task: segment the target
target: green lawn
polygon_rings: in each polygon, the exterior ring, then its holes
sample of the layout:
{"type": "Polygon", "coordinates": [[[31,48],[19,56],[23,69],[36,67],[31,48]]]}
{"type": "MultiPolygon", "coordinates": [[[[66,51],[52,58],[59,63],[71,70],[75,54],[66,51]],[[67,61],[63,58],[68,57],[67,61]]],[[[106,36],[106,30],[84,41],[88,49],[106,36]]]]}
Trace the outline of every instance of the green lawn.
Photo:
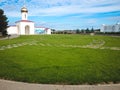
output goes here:
{"type": "Polygon", "coordinates": [[[111,82],[118,83],[120,82],[120,37],[102,36],[77,35],[38,35],[34,36],[21,36],[18,38],[13,39],[9,40],[0,40],[0,78],[3,79],[13,80],[26,82],[35,83],[57,84],[86,84],[107,83],[111,82]],[[100,47],[94,48],[96,47],[93,47],[98,45],[100,47]]]}

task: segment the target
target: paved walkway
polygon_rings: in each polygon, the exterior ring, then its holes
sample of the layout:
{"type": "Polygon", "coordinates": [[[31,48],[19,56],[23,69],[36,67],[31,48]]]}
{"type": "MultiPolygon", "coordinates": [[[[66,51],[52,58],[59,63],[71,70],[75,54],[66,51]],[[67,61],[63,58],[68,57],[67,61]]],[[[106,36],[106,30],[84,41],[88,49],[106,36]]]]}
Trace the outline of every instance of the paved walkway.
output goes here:
{"type": "Polygon", "coordinates": [[[15,34],[12,35],[8,37],[9,36],[2,38],[0,38],[0,40],[12,39],[15,38],[19,37],[19,35],[13,35],[15,34]]]}
{"type": "Polygon", "coordinates": [[[54,85],[40,84],[33,84],[18,82],[5,80],[1,80],[0,78],[0,90],[120,90],[120,84],[116,84],[102,85],[54,85]]]}

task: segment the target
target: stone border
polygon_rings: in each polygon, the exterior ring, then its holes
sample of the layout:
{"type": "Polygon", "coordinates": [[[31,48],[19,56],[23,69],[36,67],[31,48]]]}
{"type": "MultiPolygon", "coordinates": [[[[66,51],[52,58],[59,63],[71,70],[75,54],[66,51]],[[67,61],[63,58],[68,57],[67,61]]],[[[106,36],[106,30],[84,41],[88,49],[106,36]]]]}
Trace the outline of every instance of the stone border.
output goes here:
{"type": "Polygon", "coordinates": [[[120,84],[113,84],[99,85],[57,85],[43,84],[32,84],[28,83],[18,82],[13,81],[5,80],[0,79],[0,90],[120,90],[120,84]]]}

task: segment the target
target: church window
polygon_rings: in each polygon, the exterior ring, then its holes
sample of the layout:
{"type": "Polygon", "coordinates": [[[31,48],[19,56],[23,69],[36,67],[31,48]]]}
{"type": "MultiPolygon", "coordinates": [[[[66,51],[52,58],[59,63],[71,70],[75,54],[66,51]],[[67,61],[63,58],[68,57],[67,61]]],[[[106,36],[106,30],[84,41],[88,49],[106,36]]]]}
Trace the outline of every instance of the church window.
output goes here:
{"type": "Polygon", "coordinates": [[[26,15],[25,13],[25,17],[26,19],[26,15]]]}

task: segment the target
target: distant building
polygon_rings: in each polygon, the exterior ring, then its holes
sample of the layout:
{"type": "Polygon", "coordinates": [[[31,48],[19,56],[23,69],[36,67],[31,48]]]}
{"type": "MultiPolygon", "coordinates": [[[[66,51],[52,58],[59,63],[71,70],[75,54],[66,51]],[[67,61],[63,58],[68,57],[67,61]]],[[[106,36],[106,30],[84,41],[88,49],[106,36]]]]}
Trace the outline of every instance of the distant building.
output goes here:
{"type": "Polygon", "coordinates": [[[13,34],[24,35],[28,35],[43,34],[51,34],[51,29],[43,27],[35,27],[34,22],[27,19],[28,17],[28,11],[26,7],[24,7],[21,9],[22,19],[23,20],[17,21],[16,20],[16,25],[11,26],[10,25],[7,29],[8,34],[13,34]]]}
{"type": "Polygon", "coordinates": [[[35,27],[35,34],[51,34],[51,29],[43,27],[35,27]]]}
{"type": "Polygon", "coordinates": [[[107,25],[103,24],[101,27],[100,33],[101,32],[120,32],[120,23],[118,23],[114,25],[107,25]]]}

